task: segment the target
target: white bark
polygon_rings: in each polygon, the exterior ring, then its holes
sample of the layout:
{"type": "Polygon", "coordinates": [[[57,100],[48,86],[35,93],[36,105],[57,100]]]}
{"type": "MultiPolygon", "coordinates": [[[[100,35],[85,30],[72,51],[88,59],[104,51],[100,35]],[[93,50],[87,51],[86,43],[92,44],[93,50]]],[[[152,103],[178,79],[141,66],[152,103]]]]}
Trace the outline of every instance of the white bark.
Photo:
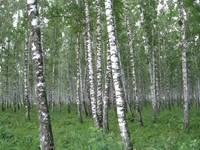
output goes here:
{"type": "Polygon", "coordinates": [[[5,109],[5,102],[3,96],[3,87],[2,89],[3,83],[2,69],[2,53],[3,47],[4,46],[0,45],[0,91],[1,105],[2,111],[6,110],[5,109]]]}
{"type": "Polygon", "coordinates": [[[88,57],[88,63],[89,79],[90,87],[89,87],[91,103],[92,114],[94,122],[94,125],[97,127],[99,127],[99,124],[97,116],[97,107],[95,95],[94,82],[94,80],[93,66],[92,61],[93,63],[92,57],[91,41],[90,30],[90,24],[89,11],[88,0],[86,0],[84,1],[85,7],[86,23],[86,30],[87,38],[86,42],[88,57]]]}
{"type": "Polygon", "coordinates": [[[124,1],[125,11],[125,18],[127,26],[128,31],[127,32],[129,39],[130,56],[131,62],[132,79],[133,87],[133,91],[134,97],[135,107],[138,119],[138,122],[139,126],[142,126],[143,124],[141,113],[139,106],[138,96],[137,89],[136,76],[135,69],[134,54],[133,41],[133,37],[130,23],[128,15],[128,7],[127,0],[124,1]]]}
{"type": "Polygon", "coordinates": [[[78,38],[80,37],[77,37],[76,54],[77,71],[76,84],[77,82],[76,87],[76,99],[77,107],[79,122],[81,123],[83,122],[82,118],[81,109],[81,94],[80,79],[80,70],[81,66],[80,61],[80,55],[79,44],[79,40],[78,38]]]}
{"type": "Polygon", "coordinates": [[[187,79],[188,81],[187,73],[186,50],[186,42],[185,29],[186,31],[185,26],[184,11],[183,0],[180,0],[180,21],[182,22],[181,29],[181,36],[182,52],[182,73],[183,85],[183,89],[184,105],[184,118],[185,130],[189,132],[189,120],[188,109],[189,105],[188,98],[188,84],[187,79]]]}
{"type": "Polygon", "coordinates": [[[150,53],[149,56],[150,54],[149,59],[149,67],[150,79],[150,83],[151,85],[150,84],[151,93],[152,109],[152,115],[153,119],[155,119],[157,112],[156,106],[156,102],[155,87],[155,65],[154,50],[152,55],[150,53]],[[151,55],[152,57],[152,59],[151,59],[151,55]],[[151,60],[153,61],[151,63],[151,60]]]}
{"type": "Polygon", "coordinates": [[[167,81],[166,85],[167,83],[166,88],[167,94],[166,92],[167,95],[166,96],[167,106],[169,110],[171,110],[170,97],[170,93],[169,80],[169,65],[167,61],[166,70],[166,83],[167,81]]]}
{"type": "Polygon", "coordinates": [[[47,100],[45,87],[45,83],[43,71],[43,61],[41,48],[41,44],[40,37],[41,37],[40,32],[40,27],[38,23],[38,17],[39,15],[37,7],[37,0],[27,0],[27,12],[29,17],[31,30],[30,31],[30,40],[32,55],[34,73],[35,91],[37,103],[38,118],[39,124],[40,147],[41,150],[53,150],[55,149],[53,140],[53,136],[51,126],[49,111],[47,105],[47,100]]]}
{"type": "Polygon", "coordinates": [[[101,62],[101,6],[100,4],[101,0],[96,0],[97,12],[97,115],[100,126],[102,126],[102,77],[101,73],[102,75],[101,62]]]}
{"type": "Polygon", "coordinates": [[[124,104],[124,100],[122,95],[123,93],[123,89],[121,86],[121,78],[120,73],[119,62],[118,51],[116,43],[115,30],[113,20],[112,5],[112,1],[110,0],[105,0],[106,19],[107,25],[107,31],[109,40],[109,44],[111,53],[111,62],[113,79],[114,83],[114,87],[116,95],[117,114],[118,118],[118,124],[120,129],[120,133],[122,138],[122,142],[125,149],[130,150],[132,149],[132,145],[130,141],[130,137],[129,132],[127,125],[125,114],[124,104]]]}
{"type": "Polygon", "coordinates": [[[106,63],[107,65],[106,69],[105,84],[105,90],[103,100],[103,128],[104,132],[107,132],[109,130],[108,117],[108,104],[110,91],[110,87],[109,84],[110,86],[111,72],[111,60],[110,49],[108,41],[109,42],[108,40],[107,42],[107,59],[106,63]]]}
{"type": "Polygon", "coordinates": [[[24,94],[25,110],[26,110],[25,114],[27,119],[30,120],[30,104],[29,89],[29,55],[28,42],[29,44],[28,39],[28,31],[27,26],[28,28],[27,24],[28,22],[26,21],[28,21],[26,18],[25,38],[24,56],[24,94]]]}
{"type": "Polygon", "coordinates": [[[62,103],[61,98],[61,93],[62,87],[61,89],[62,83],[61,85],[62,81],[62,74],[61,65],[61,61],[60,57],[62,57],[60,55],[61,53],[59,48],[59,55],[58,53],[59,57],[58,60],[59,58],[58,63],[59,63],[58,66],[58,99],[59,107],[59,111],[61,111],[61,107],[62,103]]]}
{"type": "Polygon", "coordinates": [[[54,62],[53,60],[53,64],[52,68],[53,66],[52,71],[52,78],[51,83],[52,81],[51,88],[51,93],[52,91],[51,96],[51,103],[52,111],[54,111],[55,101],[55,90],[54,92],[55,86],[55,82],[54,84],[55,80],[55,76],[54,78],[55,74],[55,67],[54,62]]]}

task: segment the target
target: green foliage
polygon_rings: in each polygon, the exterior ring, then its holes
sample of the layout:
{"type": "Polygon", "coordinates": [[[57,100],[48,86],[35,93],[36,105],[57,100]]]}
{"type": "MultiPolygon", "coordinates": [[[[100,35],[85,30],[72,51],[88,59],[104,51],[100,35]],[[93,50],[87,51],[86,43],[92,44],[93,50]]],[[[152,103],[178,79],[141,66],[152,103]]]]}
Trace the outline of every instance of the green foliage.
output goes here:
{"type": "MultiPolygon", "coordinates": [[[[199,139],[200,125],[200,111],[191,106],[190,113],[190,124],[191,128],[189,133],[184,132],[183,119],[183,109],[176,106],[172,107],[171,113],[165,109],[161,110],[159,116],[152,122],[151,107],[149,104],[147,107],[143,107],[142,116],[143,114],[144,126],[142,127],[138,127],[137,120],[132,118],[127,114],[127,119],[132,142],[136,150],[196,150],[200,149],[200,143],[199,139]]],[[[116,118],[113,109],[109,109],[109,119],[110,133],[103,133],[101,129],[93,127],[93,122],[92,118],[82,116],[84,123],[80,124],[78,121],[78,117],[75,106],[72,106],[72,110],[70,114],[67,113],[67,107],[65,104],[62,111],[57,111],[57,105],[55,112],[51,113],[51,118],[55,144],[57,150],[122,150],[121,140],[116,118]]],[[[11,150],[39,150],[38,122],[35,107],[31,108],[31,121],[26,121],[23,108],[15,113],[8,110],[1,112],[0,121],[0,150],[10,149],[11,150]]]]}
{"type": "Polygon", "coordinates": [[[135,124],[129,124],[129,126],[131,134],[131,138],[133,141],[134,146],[138,149],[145,150],[179,150],[179,149],[183,150],[187,150],[191,149],[195,150],[199,149],[200,144],[198,138],[199,140],[199,136],[198,132],[200,130],[198,126],[200,120],[197,113],[200,112],[193,107],[192,106],[190,111],[191,117],[190,119],[191,123],[191,128],[190,133],[186,133],[184,130],[183,121],[183,113],[182,108],[175,106],[173,107],[171,111],[165,110],[167,109],[161,110],[161,111],[158,117],[153,121],[152,120],[151,111],[151,107],[148,106],[143,108],[143,112],[142,112],[145,125],[144,126],[140,128],[135,124]]]}
{"type": "Polygon", "coordinates": [[[104,133],[102,129],[97,128],[93,127],[91,127],[90,140],[88,142],[89,145],[92,145],[89,147],[93,150],[108,150],[113,149],[118,150],[122,150],[122,146],[118,143],[120,142],[114,141],[116,140],[113,133],[108,134],[104,133]]]}

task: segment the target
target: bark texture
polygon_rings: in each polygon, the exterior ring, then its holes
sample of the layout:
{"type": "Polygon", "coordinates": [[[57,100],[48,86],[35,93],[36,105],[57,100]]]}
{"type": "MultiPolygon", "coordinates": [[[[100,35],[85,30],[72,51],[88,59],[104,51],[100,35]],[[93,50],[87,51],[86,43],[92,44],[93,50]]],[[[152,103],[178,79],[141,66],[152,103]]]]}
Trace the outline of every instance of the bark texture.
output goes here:
{"type": "Polygon", "coordinates": [[[39,124],[40,149],[43,150],[53,150],[55,149],[54,144],[52,131],[49,112],[47,105],[47,100],[45,87],[45,83],[43,71],[43,62],[41,44],[41,39],[40,27],[38,21],[38,17],[39,15],[37,7],[37,0],[27,0],[27,12],[29,17],[31,30],[30,28],[30,40],[32,55],[33,64],[34,72],[35,92],[37,103],[38,118],[39,124]]]}
{"type": "Polygon", "coordinates": [[[76,79],[77,83],[76,87],[77,85],[76,90],[76,96],[77,100],[76,98],[77,107],[79,122],[81,123],[83,122],[82,118],[81,109],[81,94],[80,79],[80,70],[81,66],[80,61],[80,57],[79,42],[79,37],[77,37],[76,54],[77,70],[77,77],[76,79]]]}
{"type": "Polygon", "coordinates": [[[127,26],[128,32],[127,32],[129,40],[130,54],[132,74],[133,91],[134,97],[135,107],[138,119],[138,122],[139,126],[142,126],[143,124],[141,113],[139,105],[139,103],[137,89],[136,76],[135,69],[134,54],[133,41],[133,37],[130,23],[128,15],[128,5],[127,0],[124,1],[125,11],[125,18],[127,26]]]}
{"type": "Polygon", "coordinates": [[[111,70],[111,60],[110,49],[108,41],[107,42],[107,59],[106,63],[107,65],[106,69],[105,84],[105,88],[103,100],[103,130],[104,132],[108,132],[109,131],[108,116],[108,104],[109,100],[110,88],[111,70]]]}
{"type": "Polygon", "coordinates": [[[28,39],[28,27],[27,25],[28,21],[26,18],[25,38],[24,56],[24,95],[25,109],[25,113],[26,119],[30,120],[30,107],[29,92],[29,55],[28,42],[29,44],[28,39]]]}
{"type": "Polygon", "coordinates": [[[89,90],[89,92],[91,101],[92,117],[93,115],[94,125],[97,127],[99,127],[99,124],[97,116],[97,107],[95,95],[94,82],[94,77],[93,66],[92,61],[93,63],[92,56],[91,42],[90,29],[90,24],[89,11],[88,0],[84,0],[85,8],[86,24],[86,32],[87,36],[86,43],[88,58],[89,80],[90,85],[89,90]]]}
{"type": "Polygon", "coordinates": [[[97,12],[97,115],[100,126],[102,126],[102,70],[101,65],[102,67],[101,62],[101,31],[102,33],[101,24],[101,6],[100,4],[101,0],[96,0],[97,12]]]}
{"type": "Polygon", "coordinates": [[[3,67],[2,62],[2,55],[3,47],[4,46],[0,45],[0,92],[1,106],[2,111],[5,111],[5,103],[3,95],[3,87],[2,89],[3,81],[2,68],[3,67]]]}
{"type": "Polygon", "coordinates": [[[112,2],[111,0],[105,0],[106,21],[107,25],[107,30],[109,42],[110,49],[111,55],[111,62],[112,74],[114,85],[115,92],[116,96],[117,114],[118,119],[118,123],[120,130],[121,137],[122,139],[122,143],[124,147],[124,149],[129,150],[133,149],[133,147],[130,141],[130,137],[129,132],[127,125],[125,114],[124,102],[123,95],[123,89],[121,85],[121,80],[119,64],[118,49],[117,49],[115,33],[115,29],[113,17],[112,2]]]}
{"type": "Polygon", "coordinates": [[[187,70],[186,53],[186,41],[185,30],[185,26],[184,11],[183,0],[178,1],[180,2],[180,21],[182,22],[181,29],[181,36],[182,52],[182,73],[183,85],[183,89],[184,105],[184,123],[185,129],[188,133],[189,131],[189,120],[188,109],[189,105],[188,98],[188,83],[187,70]]]}

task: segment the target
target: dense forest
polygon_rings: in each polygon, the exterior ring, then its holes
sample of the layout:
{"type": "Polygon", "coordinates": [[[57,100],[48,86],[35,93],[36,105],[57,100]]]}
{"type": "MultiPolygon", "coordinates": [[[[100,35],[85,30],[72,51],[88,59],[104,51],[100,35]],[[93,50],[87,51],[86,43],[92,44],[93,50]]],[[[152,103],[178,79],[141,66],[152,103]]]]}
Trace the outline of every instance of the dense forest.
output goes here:
{"type": "MultiPolygon", "coordinates": [[[[37,144],[29,149],[53,150],[58,149],[124,149],[128,150],[145,149],[149,150],[158,149],[200,149],[199,137],[200,125],[198,118],[200,114],[200,39],[200,0],[103,0],[58,0],[25,0],[0,0],[0,89],[1,116],[0,121],[0,149],[28,149],[19,146],[14,148],[4,145],[6,140],[12,139],[15,126],[18,119],[22,119],[24,126],[34,126],[34,131],[38,132],[40,136],[31,135],[29,139],[36,138],[37,144]],[[67,135],[70,130],[76,130],[89,135],[88,126],[92,127],[93,137],[87,137],[95,140],[86,144],[96,145],[89,148],[83,146],[71,148],[66,146],[72,136],[62,137],[62,142],[58,141],[59,134],[67,135]],[[157,147],[159,143],[151,141],[152,145],[145,145],[146,140],[152,137],[162,138],[161,133],[157,137],[150,130],[157,132],[162,132],[170,137],[176,132],[184,137],[187,141],[182,138],[174,137],[173,141],[182,140],[182,144],[174,144],[163,137],[163,141],[169,142],[157,147]],[[57,132],[63,127],[68,128],[71,123],[75,125],[67,131],[57,132]],[[164,126],[173,120],[173,125],[168,132],[164,126]],[[119,137],[118,144],[112,147],[116,141],[114,136],[119,137]],[[65,119],[72,122],[57,124],[65,119]],[[171,132],[178,121],[177,131],[171,132]],[[98,145],[101,140],[105,142],[98,145]],[[139,135],[139,131],[144,133],[139,135]],[[106,142],[109,139],[114,139],[106,142]]],[[[31,139],[28,143],[34,143],[31,139]]],[[[19,126],[22,130],[23,126],[19,126]]]]}

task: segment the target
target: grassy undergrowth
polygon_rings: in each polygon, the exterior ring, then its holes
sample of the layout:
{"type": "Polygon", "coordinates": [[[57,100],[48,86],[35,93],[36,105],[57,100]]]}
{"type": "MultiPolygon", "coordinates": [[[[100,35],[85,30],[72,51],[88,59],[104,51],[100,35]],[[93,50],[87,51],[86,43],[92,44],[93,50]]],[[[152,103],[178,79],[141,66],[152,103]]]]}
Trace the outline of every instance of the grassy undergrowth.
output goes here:
{"type": "MultiPolygon", "coordinates": [[[[143,107],[142,114],[144,123],[144,127],[138,127],[136,118],[132,118],[127,114],[128,125],[130,130],[131,138],[135,150],[200,150],[200,111],[192,107],[190,111],[190,133],[184,132],[183,119],[183,112],[181,108],[174,106],[171,111],[166,110],[162,110],[157,118],[153,122],[151,115],[151,105],[143,107]]],[[[109,113],[109,121],[110,131],[107,135],[99,129],[94,128],[92,118],[83,116],[84,124],[79,124],[75,106],[73,106],[70,114],[67,113],[67,106],[63,106],[63,109],[60,113],[59,111],[51,112],[51,118],[53,130],[55,145],[57,150],[122,150],[121,143],[116,117],[112,108],[109,113]]],[[[0,150],[39,150],[38,124],[36,109],[35,107],[31,109],[31,121],[26,121],[24,113],[24,109],[22,108],[15,113],[8,110],[4,112],[0,111],[0,150]]]]}

